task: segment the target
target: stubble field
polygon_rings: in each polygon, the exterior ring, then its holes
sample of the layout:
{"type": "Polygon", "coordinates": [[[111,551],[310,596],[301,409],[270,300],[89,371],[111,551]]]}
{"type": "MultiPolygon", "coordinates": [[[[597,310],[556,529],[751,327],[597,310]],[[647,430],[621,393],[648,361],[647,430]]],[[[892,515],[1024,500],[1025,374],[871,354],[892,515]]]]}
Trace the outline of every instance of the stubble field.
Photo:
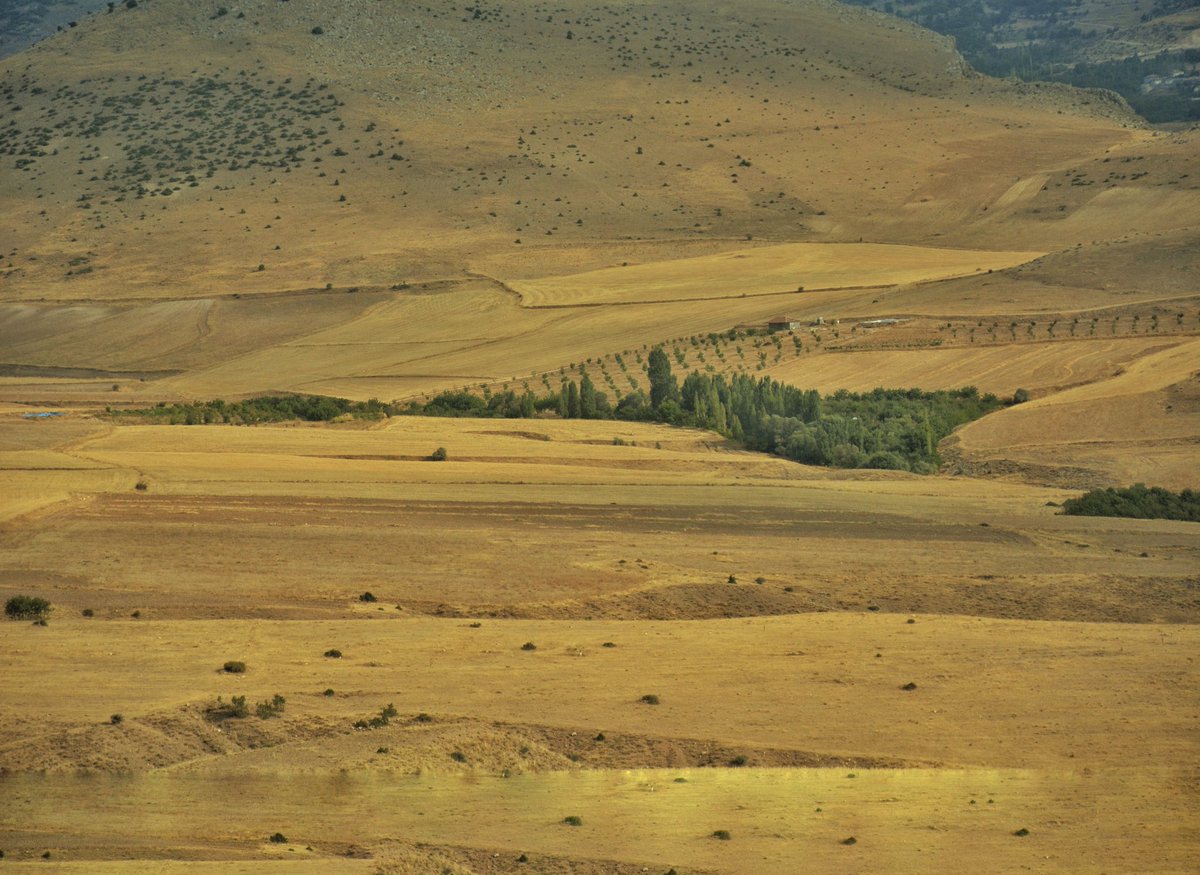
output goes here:
{"type": "Polygon", "coordinates": [[[573,859],[577,871],[794,871],[800,861],[845,871],[961,867],[985,849],[996,869],[1182,871],[1198,838],[1186,825],[1195,747],[1196,545],[1187,524],[1058,517],[1046,503],[1070,494],[1048,488],[881,473],[869,478],[805,468],[738,451],[704,433],[611,422],[606,442],[589,423],[491,423],[403,418],[379,427],[112,427],[76,416],[36,423],[8,416],[2,426],[13,449],[4,455],[6,475],[46,500],[5,523],[2,577],[11,588],[35,587],[58,606],[49,627],[7,626],[4,769],[6,851],[16,862],[49,851],[64,870],[144,871],[174,859],[245,862],[270,870],[425,871],[434,864],[517,872],[522,853],[544,872],[573,859]],[[280,718],[213,718],[218,697],[263,701],[278,693],[288,701],[280,718]],[[105,803],[64,832],[60,814],[81,794],[105,803]],[[398,714],[384,728],[352,728],[390,703],[398,714]],[[53,490],[72,467],[74,495],[55,502],[53,490]],[[448,448],[446,463],[422,460],[436,445],[448,448]],[[223,673],[225,660],[245,661],[245,674],[223,673]],[[264,842],[277,830],[291,840],[285,847],[264,842]]]}

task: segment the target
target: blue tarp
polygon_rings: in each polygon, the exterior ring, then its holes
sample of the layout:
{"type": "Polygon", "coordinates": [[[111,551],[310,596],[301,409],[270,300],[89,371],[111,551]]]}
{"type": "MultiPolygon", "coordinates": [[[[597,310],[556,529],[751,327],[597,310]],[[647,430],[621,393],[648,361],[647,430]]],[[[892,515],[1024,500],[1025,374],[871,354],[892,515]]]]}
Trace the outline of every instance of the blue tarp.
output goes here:
{"type": "Polygon", "coordinates": [[[21,416],[26,419],[40,419],[64,416],[65,414],[61,412],[38,412],[36,413],[26,413],[21,416]]]}

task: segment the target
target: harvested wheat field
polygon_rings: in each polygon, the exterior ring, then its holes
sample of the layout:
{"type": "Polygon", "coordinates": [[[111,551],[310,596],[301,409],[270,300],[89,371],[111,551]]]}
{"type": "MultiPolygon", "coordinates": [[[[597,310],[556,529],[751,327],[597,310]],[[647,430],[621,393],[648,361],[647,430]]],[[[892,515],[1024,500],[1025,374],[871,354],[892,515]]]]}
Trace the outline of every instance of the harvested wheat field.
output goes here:
{"type": "Polygon", "coordinates": [[[669,301],[690,301],[734,295],[776,294],[796,291],[881,286],[945,279],[1011,267],[1033,260],[1043,253],[954,250],[860,244],[792,244],[723,253],[719,255],[659,262],[514,283],[513,288],[521,295],[522,303],[532,308],[612,303],[647,303],[647,289],[669,301]]]}
{"type": "Polygon", "coordinates": [[[1065,493],[1042,487],[889,474],[853,479],[736,450],[703,433],[613,422],[614,445],[588,424],[395,419],[383,427],[114,427],[74,417],[39,424],[8,418],[5,435],[36,428],[43,449],[5,453],[5,472],[45,498],[5,524],[1,579],[13,590],[35,587],[57,606],[50,627],[10,627],[6,692],[14,703],[1,752],[8,853],[115,871],[140,871],[123,860],[254,860],[284,867],[357,855],[361,872],[438,863],[517,867],[520,854],[546,867],[568,859],[602,872],[653,866],[688,871],[792,871],[800,858],[847,871],[967,866],[983,846],[1001,863],[1086,871],[1100,865],[1179,871],[1196,839],[1178,831],[1191,794],[1180,766],[1195,754],[1196,543],[1185,523],[1060,518],[1043,505],[1065,493]],[[287,699],[279,717],[238,720],[217,707],[237,694],[252,702],[287,699]],[[65,836],[59,818],[72,797],[111,799],[65,836]],[[98,471],[69,497],[53,491],[68,469],[98,471]],[[1129,840],[1118,826],[1152,812],[1154,825],[1129,840]],[[390,705],[397,713],[379,728],[353,728],[390,705]],[[448,448],[447,463],[422,460],[435,442],[448,448]],[[229,659],[246,663],[244,674],[220,670],[229,659]],[[247,809],[230,819],[231,794],[247,809]]]}
{"type": "Polygon", "coordinates": [[[217,9],[171,0],[102,7],[0,65],[0,598],[13,607],[0,625],[0,865],[15,872],[438,875],[790,875],[797,872],[1194,872],[1200,855],[1200,541],[1194,521],[1066,515],[1062,504],[1094,486],[1200,487],[1200,161],[1195,128],[1149,126],[1111,93],[978,76],[945,38],[878,12],[824,0],[437,5],[255,0],[217,9]],[[862,452],[839,468],[799,463],[801,422],[767,451],[714,388],[768,378],[838,403],[836,393],[892,389],[923,463],[862,452]],[[231,413],[292,392],[322,396],[338,415],[270,422],[231,413]],[[979,409],[934,437],[931,397],[942,389],[979,409]],[[662,361],[684,390],[710,380],[711,420],[663,389],[662,361]],[[413,415],[440,394],[476,417],[413,415]],[[566,399],[587,384],[593,419],[566,399]]]}

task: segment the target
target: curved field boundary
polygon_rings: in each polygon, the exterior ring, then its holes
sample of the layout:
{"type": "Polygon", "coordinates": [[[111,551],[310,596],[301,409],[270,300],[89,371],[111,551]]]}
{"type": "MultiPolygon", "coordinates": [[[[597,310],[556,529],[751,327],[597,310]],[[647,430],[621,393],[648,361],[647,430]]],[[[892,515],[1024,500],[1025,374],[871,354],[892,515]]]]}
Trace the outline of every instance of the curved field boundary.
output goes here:
{"type": "Polygon", "coordinates": [[[1058,391],[1108,378],[1138,359],[1179,345],[1180,341],[1161,337],[1126,337],[1043,341],[1020,344],[982,344],[936,348],[927,347],[889,350],[871,349],[831,349],[819,355],[797,358],[769,368],[765,372],[779,381],[826,390],[866,391],[881,385],[892,387],[914,386],[931,390],[973,385],[986,392],[1009,395],[1018,387],[1037,392],[1058,391]]]}
{"type": "Polygon", "coordinates": [[[526,307],[537,308],[610,304],[669,303],[788,294],[811,291],[858,290],[957,278],[1010,267],[1041,257],[1045,253],[1031,252],[938,249],[903,245],[864,243],[792,243],[691,258],[596,270],[576,274],[507,283],[526,307]],[[784,284],[792,286],[788,291],[779,291],[784,284]]]}

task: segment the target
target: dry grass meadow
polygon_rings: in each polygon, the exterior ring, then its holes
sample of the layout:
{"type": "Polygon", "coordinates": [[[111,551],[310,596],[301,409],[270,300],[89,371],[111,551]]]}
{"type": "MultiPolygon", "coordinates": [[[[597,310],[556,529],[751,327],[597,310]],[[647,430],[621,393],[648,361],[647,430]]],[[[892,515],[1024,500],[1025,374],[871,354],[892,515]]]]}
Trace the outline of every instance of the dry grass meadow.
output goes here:
{"type": "Polygon", "coordinates": [[[686,875],[817,872],[1194,872],[1200,855],[1200,544],[1194,523],[1061,516],[1056,506],[1086,487],[1144,482],[1179,489],[1200,486],[1200,160],[1195,130],[1150,130],[1103,94],[977,78],[942,39],[902,22],[834,3],[519,2],[394,10],[370,0],[250,0],[221,14],[181,0],[145,0],[93,16],[0,66],[0,597],[34,594],[54,603],[47,625],[0,622],[0,866],[20,872],[686,875]],[[807,389],[959,388],[1032,398],[963,427],[944,442],[937,475],[813,468],[745,450],[715,433],[617,421],[394,419],[249,427],[140,425],[105,410],[286,391],[403,401],[458,387],[543,391],[584,370],[609,397],[647,385],[643,359],[659,343],[685,371],[766,376],[807,389]],[[782,313],[801,324],[788,335],[729,335],[782,313]]]}

